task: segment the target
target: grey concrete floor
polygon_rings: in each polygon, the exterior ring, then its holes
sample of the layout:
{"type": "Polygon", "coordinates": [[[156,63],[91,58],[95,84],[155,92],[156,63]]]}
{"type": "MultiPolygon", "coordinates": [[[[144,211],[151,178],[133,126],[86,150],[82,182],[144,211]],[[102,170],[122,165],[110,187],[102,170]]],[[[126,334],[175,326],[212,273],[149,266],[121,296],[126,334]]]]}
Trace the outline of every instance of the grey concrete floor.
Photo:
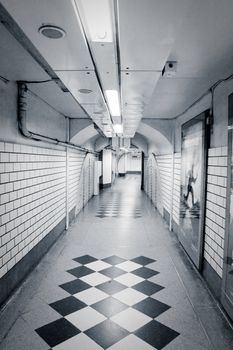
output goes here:
{"type": "MultiPolygon", "coordinates": [[[[74,280],[76,278],[67,271],[80,265],[73,258],[88,254],[98,259],[102,259],[112,255],[116,255],[129,260],[141,255],[157,260],[147,266],[160,272],[147,280],[165,287],[150,297],[171,307],[160,315],[155,320],[180,333],[177,337],[162,349],[169,350],[196,350],[233,349],[233,330],[198,274],[192,266],[186,255],[180,246],[174,234],[169,231],[162,219],[144,193],[140,191],[140,176],[134,175],[129,175],[124,178],[118,178],[112,187],[101,192],[100,196],[94,197],[79,215],[67,232],[62,235],[18,290],[1,312],[0,317],[0,350],[45,350],[51,347],[37,334],[36,329],[61,318],[60,314],[48,305],[70,295],[58,285],[74,280]]],[[[138,344],[134,335],[129,335],[128,341],[110,349],[139,349],[143,350],[156,348],[142,342],[138,344]]],[[[83,341],[77,348],[81,350],[90,349],[102,349],[98,345],[91,347],[83,341]]],[[[66,345],[66,349],[76,349],[75,345],[66,345]]]]}

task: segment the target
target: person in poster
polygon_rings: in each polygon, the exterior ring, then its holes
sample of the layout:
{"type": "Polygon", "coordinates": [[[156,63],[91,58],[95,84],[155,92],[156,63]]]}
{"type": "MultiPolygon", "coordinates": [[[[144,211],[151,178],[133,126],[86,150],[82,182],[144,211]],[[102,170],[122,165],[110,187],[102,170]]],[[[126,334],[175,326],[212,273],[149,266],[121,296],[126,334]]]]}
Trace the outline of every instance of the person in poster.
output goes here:
{"type": "Polygon", "coordinates": [[[197,178],[194,178],[193,174],[193,170],[194,166],[192,164],[192,170],[188,172],[188,178],[187,193],[188,194],[184,195],[184,198],[187,204],[187,202],[190,194],[191,194],[192,202],[192,207],[194,207],[194,192],[192,184],[195,184],[197,178]]]}

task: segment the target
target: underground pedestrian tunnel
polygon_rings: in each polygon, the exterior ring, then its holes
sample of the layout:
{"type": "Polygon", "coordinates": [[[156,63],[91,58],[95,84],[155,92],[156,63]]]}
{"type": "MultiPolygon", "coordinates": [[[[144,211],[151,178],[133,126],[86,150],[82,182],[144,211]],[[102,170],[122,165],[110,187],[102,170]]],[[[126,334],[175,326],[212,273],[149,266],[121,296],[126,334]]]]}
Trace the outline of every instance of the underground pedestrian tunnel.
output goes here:
{"type": "Polygon", "coordinates": [[[233,146],[233,70],[232,23],[233,3],[229,0],[143,0],[0,0],[0,349],[5,350],[99,350],[103,349],[116,350],[212,350],[233,348],[233,188],[232,182],[233,146]]]}

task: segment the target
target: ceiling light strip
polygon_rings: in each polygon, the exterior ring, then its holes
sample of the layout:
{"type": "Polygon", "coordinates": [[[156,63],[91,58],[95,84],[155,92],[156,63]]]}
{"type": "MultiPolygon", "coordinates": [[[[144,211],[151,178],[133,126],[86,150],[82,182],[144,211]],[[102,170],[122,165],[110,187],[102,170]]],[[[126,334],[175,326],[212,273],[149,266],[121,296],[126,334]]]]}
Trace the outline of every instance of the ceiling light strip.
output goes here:
{"type": "MultiPolygon", "coordinates": [[[[76,0],[72,0],[72,4],[78,21],[78,23],[80,26],[81,31],[84,38],[85,43],[87,47],[93,65],[97,80],[98,83],[100,88],[100,93],[105,105],[109,111],[104,94],[103,95],[103,90],[98,72],[94,59],[90,45],[84,29],[84,25],[83,25],[76,0]]],[[[109,112],[110,119],[112,124],[113,124],[113,122],[111,114],[109,112]]]]}
{"type": "Polygon", "coordinates": [[[121,116],[120,103],[119,98],[119,94],[117,90],[106,90],[105,92],[109,109],[110,109],[110,114],[111,112],[112,117],[117,117],[121,116]]]}
{"type": "MultiPolygon", "coordinates": [[[[120,39],[119,20],[119,4],[118,0],[117,0],[113,2],[114,4],[114,10],[115,28],[115,33],[116,51],[117,62],[118,72],[119,90],[119,98],[120,106],[122,105],[121,100],[122,93],[121,84],[121,63],[120,44],[120,39]]],[[[122,113],[121,116],[121,123],[123,123],[122,113]]]]}

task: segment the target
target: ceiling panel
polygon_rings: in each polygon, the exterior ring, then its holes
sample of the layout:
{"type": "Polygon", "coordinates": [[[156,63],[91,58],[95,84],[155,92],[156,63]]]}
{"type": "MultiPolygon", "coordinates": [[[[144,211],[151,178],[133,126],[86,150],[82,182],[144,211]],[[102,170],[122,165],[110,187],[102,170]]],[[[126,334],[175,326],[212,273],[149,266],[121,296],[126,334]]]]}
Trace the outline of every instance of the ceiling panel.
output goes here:
{"type": "Polygon", "coordinates": [[[74,96],[81,104],[85,103],[102,104],[102,96],[98,82],[95,73],[92,71],[56,71],[56,73],[66,86],[71,92],[74,96]],[[89,93],[82,93],[78,90],[85,89],[92,91],[89,93]]]}
{"type": "Polygon", "coordinates": [[[116,56],[115,43],[107,43],[91,42],[91,46],[94,58],[103,89],[108,90],[119,90],[118,70],[116,56]]]}
{"type": "Polygon", "coordinates": [[[172,48],[169,56],[169,60],[177,61],[177,73],[174,78],[166,79],[161,77],[152,96],[151,100],[144,113],[144,117],[155,118],[173,118],[180,114],[204,93],[208,90],[209,87],[219,79],[223,78],[232,73],[233,67],[233,46],[232,42],[233,24],[232,18],[233,8],[233,4],[232,0],[225,0],[221,1],[213,0],[197,0],[193,1],[184,19],[180,30],[178,31],[176,40],[172,48]]]}
{"type": "Polygon", "coordinates": [[[122,90],[122,94],[123,104],[129,104],[136,105],[134,104],[142,105],[146,105],[150,98],[156,84],[161,74],[160,72],[122,72],[121,75],[122,90]]]}
{"type": "Polygon", "coordinates": [[[192,2],[192,5],[184,19],[181,29],[178,33],[176,40],[170,54],[170,58],[178,61],[178,70],[177,77],[212,78],[218,78],[232,70],[232,66],[233,46],[232,42],[233,24],[232,18],[233,8],[233,0],[197,0],[192,2]]]}
{"type": "Polygon", "coordinates": [[[32,58],[22,47],[17,41],[6,29],[1,23],[0,26],[0,74],[10,80],[16,81],[19,80],[45,80],[50,78],[44,71],[32,58]]]}
{"type": "Polygon", "coordinates": [[[122,113],[124,125],[124,132],[126,137],[129,136],[129,130],[130,132],[130,136],[135,133],[139,122],[142,117],[144,109],[150,99],[153,92],[155,86],[160,76],[160,72],[128,72],[121,72],[121,91],[122,113]]]}
{"type": "Polygon", "coordinates": [[[77,18],[71,1],[57,0],[2,0],[1,2],[14,18],[24,32],[37,48],[54,70],[70,70],[93,69],[93,67],[77,18]],[[39,34],[38,29],[42,24],[52,24],[61,27],[66,31],[66,35],[64,38],[57,40],[51,40],[39,34]]]}
{"type": "Polygon", "coordinates": [[[79,105],[73,96],[68,92],[65,93],[53,82],[43,84],[28,84],[29,89],[36,94],[50,105],[54,107],[58,111],[66,116],[70,118],[90,118],[83,110],[79,105]]]}
{"type": "Polygon", "coordinates": [[[205,79],[179,78],[161,78],[158,83],[149,103],[145,109],[143,117],[148,118],[173,118],[184,111],[193,101],[200,97],[203,92],[207,90],[209,86],[209,82],[205,79]]]}
{"type": "Polygon", "coordinates": [[[119,17],[120,39],[121,69],[127,69],[128,66],[130,70],[162,70],[176,38],[177,31],[182,23],[184,14],[185,14],[192,0],[143,0],[119,0],[119,17]]]}

